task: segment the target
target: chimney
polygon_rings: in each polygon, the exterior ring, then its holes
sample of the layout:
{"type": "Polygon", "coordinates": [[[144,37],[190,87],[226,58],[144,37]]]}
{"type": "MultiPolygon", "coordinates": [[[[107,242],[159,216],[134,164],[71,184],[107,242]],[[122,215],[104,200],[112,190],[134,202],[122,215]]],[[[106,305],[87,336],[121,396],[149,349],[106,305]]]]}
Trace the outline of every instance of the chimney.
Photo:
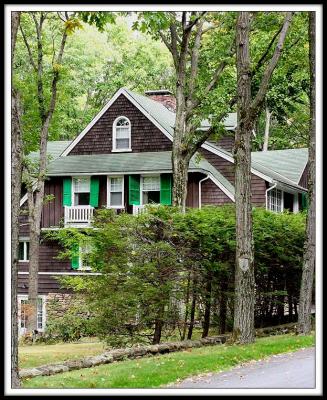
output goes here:
{"type": "Polygon", "coordinates": [[[145,92],[145,95],[155,101],[159,102],[165,106],[168,110],[175,113],[176,109],[176,101],[175,97],[171,91],[164,89],[162,90],[150,90],[145,92]]]}

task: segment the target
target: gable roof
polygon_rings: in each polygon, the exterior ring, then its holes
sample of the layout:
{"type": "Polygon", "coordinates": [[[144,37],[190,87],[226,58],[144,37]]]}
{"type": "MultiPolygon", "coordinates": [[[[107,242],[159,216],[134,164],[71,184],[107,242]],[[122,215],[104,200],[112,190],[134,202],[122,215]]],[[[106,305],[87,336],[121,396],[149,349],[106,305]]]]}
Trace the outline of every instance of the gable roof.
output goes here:
{"type": "Polygon", "coordinates": [[[308,148],[300,148],[298,149],[291,149],[281,150],[254,152],[253,151],[251,155],[253,160],[260,169],[260,166],[268,168],[278,174],[284,177],[297,184],[299,184],[300,179],[307,164],[308,158],[308,148]]]}
{"type": "MultiPolygon", "coordinates": [[[[134,92],[126,88],[120,88],[103,108],[93,119],[87,126],[72,142],[61,155],[66,157],[70,152],[109,108],[116,100],[120,95],[124,95],[129,100],[157,127],[171,140],[173,140],[174,128],[175,124],[176,114],[170,111],[161,103],[151,99],[150,98],[134,92]]],[[[228,115],[226,121],[226,129],[235,129],[231,126],[235,121],[236,113],[230,113],[234,116],[228,115]]],[[[208,120],[203,120],[200,128],[206,129],[210,127],[208,120]]]]}

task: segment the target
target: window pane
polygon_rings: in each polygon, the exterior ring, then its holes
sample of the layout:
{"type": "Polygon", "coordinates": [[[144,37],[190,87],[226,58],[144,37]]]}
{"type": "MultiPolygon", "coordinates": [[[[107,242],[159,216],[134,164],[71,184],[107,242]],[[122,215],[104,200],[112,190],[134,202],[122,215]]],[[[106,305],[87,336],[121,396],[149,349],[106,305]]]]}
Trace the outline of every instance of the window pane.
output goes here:
{"type": "Polygon", "coordinates": [[[116,178],[110,178],[110,191],[113,192],[122,192],[122,185],[123,179],[120,177],[116,178]]]}
{"type": "Polygon", "coordinates": [[[160,177],[158,176],[151,176],[147,177],[143,177],[143,191],[160,191],[160,177]]]}
{"type": "Polygon", "coordinates": [[[75,193],[84,192],[89,192],[90,190],[90,181],[89,177],[84,177],[86,178],[75,178],[73,179],[74,185],[74,191],[75,193]]]}
{"type": "Polygon", "coordinates": [[[123,139],[129,138],[129,128],[127,127],[117,127],[116,130],[116,137],[117,139],[121,139],[125,138],[123,139]]]}
{"type": "Polygon", "coordinates": [[[29,247],[29,242],[25,242],[26,248],[26,259],[28,262],[29,258],[29,249],[30,245],[29,247]]]}
{"type": "Polygon", "coordinates": [[[18,257],[19,260],[24,260],[24,242],[19,242],[19,246],[18,257]]]}
{"type": "Polygon", "coordinates": [[[43,327],[43,301],[40,297],[38,300],[37,315],[37,327],[38,329],[42,329],[43,327]]]}
{"type": "Polygon", "coordinates": [[[122,206],[122,193],[120,192],[112,192],[110,196],[110,205],[113,206],[122,206]]]}
{"type": "Polygon", "coordinates": [[[117,121],[116,126],[117,127],[124,126],[128,126],[130,125],[128,120],[125,118],[121,118],[117,121]]]}
{"type": "Polygon", "coordinates": [[[89,205],[90,201],[90,193],[77,193],[79,194],[75,194],[75,205],[89,205]]]}
{"type": "Polygon", "coordinates": [[[130,145],[129,144],[129,139],[116,139],[116,148],[119,149],[129,149],[130,145]]]}

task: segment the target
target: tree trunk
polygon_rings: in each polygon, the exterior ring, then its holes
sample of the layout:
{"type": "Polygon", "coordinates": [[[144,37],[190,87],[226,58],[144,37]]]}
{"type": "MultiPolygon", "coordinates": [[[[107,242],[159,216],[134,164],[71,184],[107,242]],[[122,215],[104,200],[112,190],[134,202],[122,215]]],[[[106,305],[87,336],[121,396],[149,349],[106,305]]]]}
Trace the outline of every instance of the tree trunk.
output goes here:
{"type": "Polygon", "coordinates": [[[203,338],[207,337],[209,333],[210,323],[211,302],[212,281],[212,275],[209,271],[207,275],[207,280],[205,298],[205,309],[203,327],[202,338],[203,338]]]}
{"type": "Polygon", "coordinates": [[[233,336],[234,340],[243,343],[250,343],[254,341],[254,272],[253,259],[252,236],[251,183],[251,135],[253,128],[253,123],[248,117],[247,113],[251,102],[251,95],[249,39],[250,19],[248,12],[240,12],[237,23],[236,47],[237,63],[237,72],[238,82],[237,86],[238,98],[238,126],[236,130],[235,141],[235,193],[236,215],[236,257],[235,280],[235,295],[234,318],[233,336]]]}
{"type": "Polygon", "coordinates": [[[161,339],[162,331],[164,323],[163,315],[164,313],[164,306],[162,305],[161,304],[158,311],[158,315],[155,321],[155,326],[153,338],[152,342],[153,346],[155,344],[159,344],[161,339]]]}
{"type": "Polygon", "coordinates": [[[266,116],[265,131],[264,138],[263,149],[261,150],[266,151],[268,150],[269,135],[270,131],[270,127],[271,115],[272,115],[269,110],[267,106],[266,108],[266,116]]]}
{"type": "Polygon", "coordinates": [[[185,315],[184,319],[183,330],[181,340],[184,340],[186,336],[187,323],[188,319],[189,309],[190,288],[190,281],[191,273],[190,270],[188,274],[187,285],[186,293],[185,306],[185,315]]]}
{"type": "Polygon", "coordinates": [[[226,331],[226,327],[227,307],[227,297],[226,292],[228,287],[228,283],[224,280],[223,280],[220,285],[220,292],[219,313],[219,333],[223,335],[226,331]]]}
{"type": "Polygon", "coordinates": [[[195,319],[196,302],[197,298],[197,290],[196,288],[197,284],[197,280],[194,276],[193,281],[193,286],[192,301],[190,315],[190,322],[188,332],[187,339],[191,340],[193,332],[194,325],[195,319]]]}
{"type": "MultiPolygon", "coordinates": [[[[11,388],[18,388],[20,384],[18,369],[18,303],[17,299],[18,291],[18,257],[19,235],[19,221],[20,203],[21,189],[22,167],[22,134],[20,121],[21,113],[20,103],[18,93],[12,87],[11,110],[11,118],[12,116],[11,127],[11,388]]],[[[17,32],[20,21],[20,12],[12,12],[11,39],[12,43],[11,58],[12,62],[14,57],[17,32]]]]}
{"type": "Polygon", "coordinates": [[[309,203],[306,230],[306,241],[304,251],[304,256],[298,313],[299,317],[298,322],[298,331],[300,334],[307,335],[311,333],[311,312],[312,298],[315,264],[315,236],[316,198],[316,189],[315,185],[316,181],[315,170],[315,141],[316,119],[315,111],[316,99],[315,100],[316,92],[315,87],[316,83],[315,76],[315,12],[309,12],[309,53],[310,75],[310,135],[308,167],[308,195],[309,203]]]}

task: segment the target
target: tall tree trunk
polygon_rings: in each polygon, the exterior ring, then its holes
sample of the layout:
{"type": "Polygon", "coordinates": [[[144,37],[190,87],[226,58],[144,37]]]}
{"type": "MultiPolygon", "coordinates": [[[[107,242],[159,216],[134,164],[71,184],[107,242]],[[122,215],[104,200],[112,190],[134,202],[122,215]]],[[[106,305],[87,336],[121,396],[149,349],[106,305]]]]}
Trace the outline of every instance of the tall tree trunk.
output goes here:
{"type": "Polygon", "coordinates": [[[316,120],[315,108],[316,104],[316,91],[315,87],[316,83],[315,74],[315,12],[309,12],[309,53],[310,75],[310,131],[309,154],[308,165],[309,163],[308,178],[308,195],[309,203],[306,230],[306,241],[305,245],[303,266],[298,313],[299,317],[298,322],[298,333],[306,335],[311,333],[311,307],[314,276],[315,264],[315,230],[316,204],[316,189],[315,185],[316,181],[315,170],[315,142],[316,120]]]}
{"type": "Polygon", "coordinates": [[[184,340],[186,336],[187,322],[188,321],[189,309],[190,290],[190,283],[191,273],[189,270],[188,274],[187,283],[186,295],[185,302],[185,314],[184,319],[183,330],[181,338],[181,340],[184,340]]]}
{"type": "MultiPolygon", "coordinates": [[[[33,335],[37,332],[37,308],[38,278],[40,243],[41,221],[44,193],[44,183],[46,174],[47,160],[47,144],[50,125],[55,108],[57,97],[57,86],[59,79],[59,66],[61,65],[67,38],[67,31],[69,24],[66,24],[62,36],[58,53],[56,57],[54,51],[53,58],[53,65],[50,100],[48,105],[46,105],[43,83],[44,76],[43,67],[43,52],[42,33],[44,21],[46,20],[46,13],[40,11],[39,20],[37,13],[31,12],[35,25],[37,48],[37,62],[34,61],[30,48],[22,27],[21,28],[22,35],[28,52],[30,63],[34,70],[37,76],[37,96],[40,120],[41,120],[39,160],[36,182],[29,182],[28,195],[30,234],[29,284],[28,292],[29,312],[29,316],[27,326],[27,331],[33,335]],[[35,192],[33,196],[33,189],[35,192]]],[[[66,13],[67,21],[69,15],[66,13]]]]}
{"type": "MultiPolygon", "coordinates": [[[[11,189],[11,384],[12,388],[18,388],[20,385],[18,369],[18,302],[17,298],[18,292],[18,257],[19,235],[19,222],[20,202],[21,190],[22,168],[22,134],[20,121],[21,111],[19,97],[17,92],[12,86],[11,99],[11,189]]],[[[12,12],[11,37],[11,61],[13,62],[14,58],[17,32],[20,21],[20,12],[12,12]]]]}
{"type": "Polygon", "coordinates": [[[270,128],[271,115],[272,115],[267,106],[266,109],[266,113],[265,111],[266,117],[265,130],[263,147],[262,151],[267,151],[268,149],[269,138],[270,128]]]}
{"type": "Polygon", "coordinates": [[[194,275],[193,277],[193,284],[192,297],[192,301],[190,315],[190,322],[188,332],[187,339],[191,340],[193,332],[194,325],[195,319],[195,314],[197,298],[197,279],[194,275]]]}
{"type": "Polygon", "coordinates": [[[164,309],[164,304],[160,305],[158,312],[158,315],[155,321],[155,326],[154,333],[153,337],[152,344],[159,344],[161,339],[162,331],[164,323],[164,317],[163,319],[164,309]]]}
{"type": "Polygon", "coordinates": [[[221,281],[220,286],[220,291],[219,312],[219,333],[223,335],[226,331],[226,327],[227,307],[227,297],[226,292],[228,287],[228,283],[225,279],[221,281]]]}
{"type": "Polygon", "coordinates": [[[248,116],[248,112],[251,102],[251,95],[249,39],[250,17],[248,12],[240,12],[237,22],[236,49],[237,65],[237,74],[238,82],[237,86],[238,98],[238,126],[236,130],[235,141],[235,193],[236,215],[236,257],[235,280],[235,294],[234,323],[233,334],[234,340],[244,343],[250,343],[254,341],[254,273],[252,239],[251,172],[251,135],[253,128],[253,124],[248,116]]]}
{"type": "Polygon", "coordinates": [[[207,276],[207,280],[205,298],[205,309],[203,327],[202,338],[203,338],[207,337],[209,333],[210,323],[211,302],[212,282],[212,273],[208,271],[207,276]]]}

